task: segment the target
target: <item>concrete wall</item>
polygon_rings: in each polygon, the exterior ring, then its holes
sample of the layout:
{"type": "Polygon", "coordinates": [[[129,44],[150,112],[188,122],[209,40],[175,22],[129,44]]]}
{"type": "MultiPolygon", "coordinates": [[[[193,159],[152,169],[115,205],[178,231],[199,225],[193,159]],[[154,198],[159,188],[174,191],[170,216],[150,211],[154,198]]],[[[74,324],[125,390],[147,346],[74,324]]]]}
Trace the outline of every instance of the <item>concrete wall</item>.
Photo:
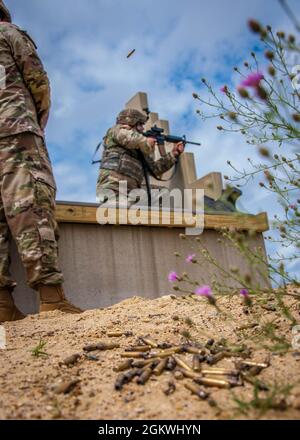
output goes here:
{"type": "MultiPolygon", "coordinates": [[[[187,271],[200,282],[209,284],[213,274],[220,279],[220,274],[206,263],[201,266],[185,263],[185,256],[193,252],[192,247],[196,242],[179,239],[179,233],[185,233],[185,229],[159,227],[95,225],[63,223],[60,227],[60,252],[61,264],[65,278],[65,288],[67,296],[77,305],[84,309],[89,309],[108,306],[135,295],[152,298],[171,293],[172,289],[167,279],[168,274],[172,269],[179,272],[187,271]],[[179,259],[174,256],[175,251],[182,253],[183,258],[179,259]]],[[[238,266],[244,274],[250,272],[250,268],[233,249],[226,245],[217,242],[218,232],[211,230],[206,230],[201,237],[204,243],[222,266],[226,269],[232,266],[238,266]]],[[[12,272],[19,285],[15,292],[15,300],[24,313],[35,313],[37,309],[37,302],[36,293],[26,287],[24,271],[14,245],[12,251],[12,272]]],[[[252,240],[253,247],[264,246],[262,234],[257,234],[252,240]]]]}

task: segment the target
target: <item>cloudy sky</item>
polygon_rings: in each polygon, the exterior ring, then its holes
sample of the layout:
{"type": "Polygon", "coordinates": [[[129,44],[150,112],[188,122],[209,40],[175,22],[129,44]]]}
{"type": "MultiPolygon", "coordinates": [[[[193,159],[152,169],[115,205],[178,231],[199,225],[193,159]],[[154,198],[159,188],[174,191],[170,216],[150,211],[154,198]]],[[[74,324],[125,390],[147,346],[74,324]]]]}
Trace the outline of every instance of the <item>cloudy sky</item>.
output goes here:
{"type": "MultiPolygon", "coordinates": [[[[58,200],[95,202],[95,187],[98,169],[90,165],[92,155],[96,145],[125,103],[138,91],[148,92],[151,110],[159,113],[161,118],[169,120],[173,134],[185,134],[193,140],[202,142],[202,147],[191,147],[187,150],[195,153],[198,176],[203,176],[212,171],[220,171],[227,175],[231,173],[227,163],[228,158],[242,168],[253,151],[242,138],[216,130],[217,121],[202,122],[196,114],[197,103],[192,97],[193,92],[202,93],[203,87],[200,78],[205,77],[218,89],[225,83],[230,86],[234,80],[232,67],[241,65],[249,56],[250,52],[257,49],[257,38],[249,32],[246,23],[249,18],[255,18],[277,29],[293,29],[277,0],[63,0],[5,0],[13,15],[14,22],[29,32],[37,44],[39,52],[50,78],[52,89],[52,113],[47,129],[47,141],[58,186],[58,200]],[[137,50],[129,60],[125,57],[133,49],[137,50]]],[[[256,213],[267,209],[271,218],[276,210],[274,202],[258,189],[257,182],[244,190],[241,206],[249,212],[256,213]]],[[[300,3],[296,0],[288,0],[296,15],[300,16],[300,3]]]]}

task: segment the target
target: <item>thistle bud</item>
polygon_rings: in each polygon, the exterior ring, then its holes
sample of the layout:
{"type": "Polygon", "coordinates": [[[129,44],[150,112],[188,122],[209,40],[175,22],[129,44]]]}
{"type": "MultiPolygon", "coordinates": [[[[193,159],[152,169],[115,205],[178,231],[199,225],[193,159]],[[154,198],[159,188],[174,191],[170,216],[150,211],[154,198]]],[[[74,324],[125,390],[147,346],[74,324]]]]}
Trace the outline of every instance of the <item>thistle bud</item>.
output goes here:
{"type": "Polygon", "coordinates": [[[244,88],[239,88],[238,91],[241,97],[244,98],[249,98],[249,94],[247,90],[244,88]]]}
{"type": "Polygon", "coordinates": [[[265,52],[265,57],[270,60],[273,60],[274,59],[274,55],[273,51],[269,50],[265,52]]]}
{"type": "Polygon", "coordinates": [[[289,43],[294,44],[296,39],[295,40],[295,36],[291,34],[292,35],[289,35],[288,39],[289,43]]]}
{"type": "Polygon", "coordinates": [[[253,19],[251,19],[248,21],[248,25],[251,31],[255,33],[260,33],[262,31],[262,27],[259,22],[253,19]]]}
{"type": "Polygon", "coordinates": [[[236,120],[237,118],[237,114],[234,112],[230,112],[229,111],[228,116],[231,120],[236,120]]]}
{"type": "Polygon", "coordinates": [[[278,38],[284,39],[285,37],[285,33],[282,31],[278,31],[276,35],[278,36],[278,38]]]}
{"type": "Polygon", "coordinates": [[[293,114],[293,116],[292,116],[294,121],[296,122],[300,122],[300,114],[293,114]]]}
{"type": "Polygon", "coordinates": [[[271,65],[268,67],[268,73],[272,76],[274,77],[276,75],[276,71],[274,67],[271,65]]]}
{"type": "Polygon", "coordinates": [[[268,149],[264,147],[262,147],[259,150],[259,154],[260,152],[261,156],[269,158],[270,157],[270,153],[268,149]]]}

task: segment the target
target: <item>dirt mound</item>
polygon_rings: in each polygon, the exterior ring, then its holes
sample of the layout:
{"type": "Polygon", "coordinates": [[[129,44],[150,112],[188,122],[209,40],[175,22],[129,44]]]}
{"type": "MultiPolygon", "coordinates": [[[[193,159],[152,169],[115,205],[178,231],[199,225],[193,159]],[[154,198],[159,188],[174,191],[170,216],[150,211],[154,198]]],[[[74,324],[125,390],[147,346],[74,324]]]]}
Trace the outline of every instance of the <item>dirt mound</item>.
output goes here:
{"type": "MultiPolygon", "coordinates": [[[[237,353],[246,333],[249,337],[260,328],[238,299],[222,299],[220,303],[227,315],[219,312],[202,298],[169,296],[153,300],[134,297],[106,309],[88,311],[81,315],[63,315],[60,311],[31,316],[20,322],[6,324],[7,350],[0,350],[0,419],[176,419],[217,419],[261,417],[271,419],[300,419],[300,387],[295,386],[283,404],[279,402],[278,409],[269,409],[265,413],[262,408],[255,409],[255,404],[247,405],[253,398],[253,386],[249,383],[231,389],[205,388],[210,394],[210,400],[216,402],[215,406],[191,393],[184,385],[193,381],[177,373],[175,380],[173,371],[166,371],[159,376],[152,375],[146,385],[138,385],[135,380],[127,384],[120,391],[115,390],[115,383],[118,373],[113,370],[126,360],[120,356],[130,346],[137,345],[139,337],[148,336],[158,344],[167,343],[176,346],[192,341],[195,346],[205,345],[209,339],[228,341],[237,353]],[[83,351],[85,345],[114,342],[120,347],[108,350],[83,351]],[[175,391],[169,395],[165,393],[170,387],[170,382],[175,383],[175,391]],[[68,360],[69,366],[62,361],[75,354],[81,355],[68,360]],[[238,405],[235,398],[241,400],[238,405]]],[[[295,351],[283,354],[272,354],[270,367],[260,372],[259,379],[270,386],[269,392],[260,392],[261,397],[267,397],[276,388],[300,381],[300,353],[295,351]]],[[[291,325],[274,306],[267,306],[263,320],[274,324],[292,338],[291,325]]],[[[247,346],[252,350],[250,360],[263,361],[268,352],[254,342],[248,342],[247,346]]],[[[218,363],[217,367],[233,368],[236,358],[227,357],[218,363]]],[[[193,355],[187,353],[181,358],[191,365],[193,355]]]]}

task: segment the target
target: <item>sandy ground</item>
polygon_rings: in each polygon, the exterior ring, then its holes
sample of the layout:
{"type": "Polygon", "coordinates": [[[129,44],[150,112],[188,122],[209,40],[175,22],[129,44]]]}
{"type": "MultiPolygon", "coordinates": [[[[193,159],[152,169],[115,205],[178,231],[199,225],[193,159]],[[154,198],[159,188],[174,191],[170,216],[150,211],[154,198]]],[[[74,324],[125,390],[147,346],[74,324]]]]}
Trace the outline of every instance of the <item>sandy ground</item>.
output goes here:
{"type": "MultiPolygon", "coordinates": [[[[300,351],[295,350],[283,355],[272,354],[270,367],[262,371],[258,378],[269,384],[283,384],[297,383],[287,400],[287,410],[270,410],[263,414],[257,410],[246,408],[245,415],[239,412],[233,398],[233,394],[249,402],[253,397],[253,386],[249,384],[231,389],[205,388],[217,404],[215,408],[191,393],[183,384],[192,383],[191,379],[174,378],[174,372],[166,371],[160,376],[152,376],[145,385],[139,385],[134,381],[128,384],[119,392],[114,387],[118,373],[112,370],[122,362],[121,353],[131,345],[136,345],[138,337],[150,335],[153,340],[159,343],[170,343],[176,345],[187,341],[181,332],[189,332],[192,342],[205,344],[209,338],[220,339],[225,338],[232,344],[240,344],[243,334],[249,336],[258,331],[259,327],[240,331],[236,328],[252,322],[254,317],[246,313],[239,300],[221,299],[222,307],[226,305],[227,317],[219,313],[202,298],[176,297],[172,295],[154,300],[147,300],[137,296],[105,309],[88,311],[81,315],[64,315],[60,312],[52,312],[28,317],[23,321],[5,324],[7,339],[7,350],[0,350],[0,419],[63,419],[138,420],[165,419],[169,420],[258,418],[271,419],[300,419],[300,351]],[[90,353],[96,359],[84,356],[83,347],[88,344],[117,342],[121,347],[106,351],[94,351],[90,353]],[[45,342],[44,350],[49,356],[34,357],[31,351],[41,340],[45,342]],[[68,366],[61,364],[67,357],[77,353],[82,355],[75,364],[68,366]],[[109,337],[107,333],[116,331],[131,332],[133,336],[109,337]],[[176,391],[168,396],[164,393],[170,381],[175,381],[176,391]],[[74,386],[66,390],[65,384],[75,380],[74,386]]],[[[291,325],[276,311],[264,310],[264,321],[274,321],[279,329],[284,330],[287,339],[292,339],[291,325]]],[[[252,350],[251,359],[261,361],[266,358],[266,351],[255,342],[247,344],[252,350]]],[[[227,358],[218,362],[217,367],[233,367],[233,359],[227,358]]],[[[182,359],[191,364],[192,354],[181,354],[182,359]]],[[[295,316],[299,320],[299,308],[295,308],[295,316]]],[[[261,397],[267,395],[261,391],[261,397]]]]}

